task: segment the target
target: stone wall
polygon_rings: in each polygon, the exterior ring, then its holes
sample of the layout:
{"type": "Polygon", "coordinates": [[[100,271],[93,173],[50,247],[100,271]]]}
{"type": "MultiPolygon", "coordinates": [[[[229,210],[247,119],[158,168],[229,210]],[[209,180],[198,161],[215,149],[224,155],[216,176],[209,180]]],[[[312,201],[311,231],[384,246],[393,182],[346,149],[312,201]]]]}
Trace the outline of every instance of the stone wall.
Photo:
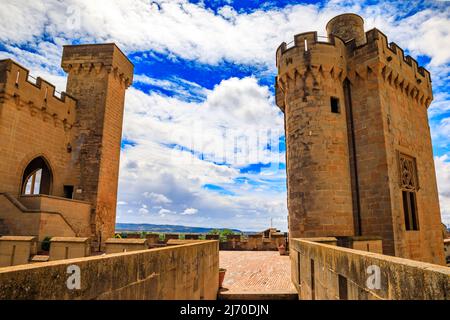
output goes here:
{"type": "Polygon", "coordinates": [[[30,195],[25,196],[20,196],[19,200],[26,208],[34,210],[51,211],[60,213],[74,231],[77,237],[89,237],[91,233],[89,228],[87,228],[90,224],[91,205],[87,202],[51,196],[45,195],[30,195]]]}
{"type": "Polygon", "coordinates": [[[86,45],[64,46],[61,65],[68,74],[67,85],[67,92],[77,98],[77,130],[75,134],[75,141],[77,146],[75,162],[78,168],[79,188],[80,192],[75,193],[75,199],[91,202],[93,207],[92,225],[94,226],[92,235],[98,240],[103,242],[107,239],[114,236],[117,198],[118,178],[125,94],[126,89],[132,84],[134,66],[115,44],[102,44],[100,45],[86,45]]]}
{"type": "MultiPolygon", "coordinates": [[[[17,198],[25,192],[24,187],[28,177],[37,169],[42,168],[41,189],[32,192],[61,197],[66,197],[89,202],[93,206],[87,219],[85,208],[77,207],[78,215],[70,210],[63,212],[61,205],[53,201],[49,207],[47,199],[41,201],[39,210],[64,213],[78,236],[92,236],[94,241],[104,241],[114,234],[120,151],[125,93],[126,89],[131,85],[133,77],[133,65],[115,44],[65,46],[63,52],[62,67],[68,73],[67,90],[69,94],[56,92],[54,86],[40,78],[35,79],[29,76],[29,71],[11,60],[0,60],[0,138],[0,152],[2,156],[0,160],[0,192],[8,193],[17,198]]],[[[0,221],[1,232],[9,228],[8,221],[0,221]]],[[[74,236],[61,232],[58,236],[74,236]]],[[[48,216],[49,220],[56,221],[55,216],[48,216]]],[[[29,204],[33,199],[23,199],[29,204]]],[[[13,234],[25,234],[19,230],[13,234]]]]}
{"type": "Polygon", "coordinates": [[[60,97],[55,96],[55,87],[41,78],[34,80],[29,77],[29,71],[11,60],[2,60],[0,64],[0,138],[0,150],[1,155],[0,164],[0,192],[7,192],[15,196],[21,194],[22,176],[26,167],[35,157],[42,156],[48,162],[53,176],[50,194],[64,196],[63,185],[77,185],[76,179],[73,175],[73,163],[71,159],[72,155],[68,151],[67,147],[72,137],[72,130],[75,120],[76,100],[64,94],[60,97]]]}
{"type": "Polygon", "coordinates": [[[61,213],[57,212],[40,210],[41,209],[28,209],[20,202],[17,199],[6,193],[0,193],[0,218],[8,226],[7,235],[26,236],[38,236],[38,240],[41,241],[47,236],[58,236],[75,237],[76,233],[71,227],[67,221],[61,213]]]}
{"type": "Polygon", "coordinates": [[[277,50],[276,59],[278,74],[276,81],[276,102],[285,115],[289,229],[291,237],[365,236],[382,238],[383,253],[438,264],[444,264],[440,211],[427,110],[433,98],[430,74],[394,43],[390,43],[381,31],[373,29],[365,33],[363,19],[355,14],[345,14],[332,19],[327,27],[329,36],[326,40],[318,37],[316,32],[296,34],[292,46],[283,42],[277,50]],[[411,166],[401,165],[401,158],[410,159],[411,166]],[[408,203],[403,191],[417,200],[408,203]],[[405,221],[415,221],[413,225],[405,221]]]}
{"type": "Polygon", "coordinates": [[[0,238],[0,268],[9,266],[13,266],[25,264],[29,263],[30,257],[37,253],[37,241],[36,237],[16,236],[4,236],[0,238]]]}
{"type": "Polygon", "coordinates": [[[277,251],[279,246],[282,244],[286,247],[286,239],[284,235],[276,236],[272,235],[272,238],[265,238],[260,235],[250,235],[245,237],[238,235],[234,235],[232,236],[228,236],[226,241],[220,242],[220,250],[226,250],[249,251],[277,251]]]}
{"type": "Polygon", "coordinates": [[[154,249],[92,257],[4,268],[0,268],[0,299],[28,299],[32,300],[63,299],[81,299],[85,300],[96,299],[102,300],[117,299],[123,300],[134,299],[142,300],[165,299],[185,299],[189,300],[206,299],[212,300],[216,299],[218,290],[219,264],[218,241],[201,241],[191,244],[187,244],[158,249],[154,249]],[[80,290],[71,290],[67,288],[68,266],[76,266],[80,268],[81,275],[80,290]]]}
{"type": "MultiPolygon", "coordinates": [[[[241,235],[228,235],[224,241],[220,241],[220,250],[255,251],[277,251],[279,246],[283,244],[286,248],[287,244],[285,235],[277,233],[276,234],[272,234],[267,238],[262,236],[262,234],[257,234],[245,236],[241,235]]],[[[158,234],[146,234],[145,237],[148,241],[148,246],[153,247],[160,245],[164,245],[172,243],[177,243],[185,241],[185,240],[194,241],[201,239],[212,240],[219,240],[219,235],[184,234],[184,239],[181,234],[165,234],[163,240],[161,241],[158,234]]],[[[126,239],[141,239],[143,236],[139,233],[128,233],[126,239]]]]}
{"type": "Polygon", "coordinates": [[[415,299],[422,300],[433,299],[450,300],[450,268],[432,264],[340,247],[311,241],[307,239],[291,239],[291,247],[290,252],[292,267],[292,280],[299,293],[299,298],[304,300],[317,299],[367,300],[394,299],[406,300],[415,299]],[[374,275],[378,274],[379,269],[379,287],[374,275]]]}
{"type": "Polygon", "coordinates": [[[346,63],[345,46],[342,40],[335,38],[331,44],[318,41],[317,33],[309,32],[296,35],[294,39],[294,46],[288,48],[284,43],[277,51],[277,65],[278,69],[277,88],[277,103],[285,114],[288,200],[289,218],[289,230],[291,237],[314,237],[330,235],[337,236],[349,236],[354,234],[352,204],[351,175],[349,165],[349,154],[346,118],[346,111],[343,106],[344,96],[342,82],[346,75],[346,63]],[[331,112],[330,101],[331,97],[339,100],[340,106],[337,113],[331,112]]]}
{"type": "Polygon", "coordinates": [[[80,258],[90,256],[91,251],[89,238],[80,238],[72,237],[74,238],[64,237],[53,237],[50,241],[50,245],[49,260],[52,261],[59,260],[80,258]]]}

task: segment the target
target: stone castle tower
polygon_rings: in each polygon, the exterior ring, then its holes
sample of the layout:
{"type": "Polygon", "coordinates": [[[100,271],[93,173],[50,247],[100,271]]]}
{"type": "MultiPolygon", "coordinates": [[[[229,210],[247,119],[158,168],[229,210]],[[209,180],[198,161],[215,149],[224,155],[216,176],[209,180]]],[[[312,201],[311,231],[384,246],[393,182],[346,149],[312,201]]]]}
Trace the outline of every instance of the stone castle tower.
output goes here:
{"type": "Polygon", "coordinates": [[[35,79],[29,76],[28,70],[11,60],[0,61],[0,176],[0,235],[25,235],[38,236],[41,241],[47,236],[88,237],[95,243],[102,242],[114,235],[117,197],[118,176],[125,92],[133,80],[133,65],[115,44],[64,46],[61,66],[68,74],[66,93],[57,94],[54,86],[40,78],[35,79]]]}
{"type": "Polygon", "coordinates": [[[278,74],[276,81],[276,102],[285,115],[289,225],[290,236],[294,238],[331,236],[338,237],[365,236],[382,238],[383,253],[397,256],[440,264],[444,263],[440,212],[427,109],[433,99],[430,74],[394,43],[388,43],[387,37],[376,28],[364,33],[364,21],[359,15],[343,14],[332,19],[327,25],[328,38],[318,37],[316,31],[296,35],[291,46],[284,43],[277,50],[276,59],[278,74]]]}
{"type": "Polygon", "coordinates": [[[67,93],[77,99],[77,117],[76,130],[74,136],[74,145],[78,146],[77,152],[79,156],[77,164],[78,165],[77,176],[79,183],[79,192],[74,194],[74,199],[84,200],[92,203],[94,213],[91,217],[93,234],[101,240],[105,240],[114,235],[115,226],[120,152],[122,133],[125,91],[132,82],[134,67],[118,47],[112,44],[105,44],[101,45],[90,45],[64,46],[61,66],[68,73],[67,88],[67,93]]]}

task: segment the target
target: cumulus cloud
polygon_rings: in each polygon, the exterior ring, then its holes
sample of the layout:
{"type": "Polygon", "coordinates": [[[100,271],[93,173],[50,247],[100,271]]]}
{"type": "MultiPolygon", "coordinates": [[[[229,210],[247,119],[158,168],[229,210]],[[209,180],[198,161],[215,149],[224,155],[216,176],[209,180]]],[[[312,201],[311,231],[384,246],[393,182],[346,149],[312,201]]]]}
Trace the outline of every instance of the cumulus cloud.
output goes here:
{"type": "MultiPolygon", "coordinates": [[[[147,94],[132,87],[127,93],[124,129],[124,139],[135,142],[122,150],[119,193],[122,199],[126,200],[130,207],[141,207],[142,203],[153,204],[157,202],[165,206],[159,209],[158,223],[173,223],[200,226],[227,227],[257,230],[267,227],[272,216],[280,219],[280,228],[286,228],[286,217],[285,190],[273,190],[274,185],[284,184],[285,172],[277,166],[270,166],[264,169],[264,174],[243,172],[239,169],[251,163],[284,164],[284,153],[276,149],[266,150],[270,134],[277,143],[283,133],[283,117],[275,105],[268,87],[260,85],[254,77],[241,78],[231,78],[223,81],[207,92],[203,102],[187,102],[178,97],[169,97],[153,92],[147,94]],[[238,159],[236,149],[241,149],[242,159],[238,159]],[[247,143],[239,143],[239,138],[247,138],[247,143]],[[228,219],[236,215],[240,218],[228,219]],[[260,135],[259,141],[255,135],[260,135]]],[[[120,215],[129,222],[153,222],[156,217],[150,214],[143,220],[142,216],[132,214],[120,215]]]]}
{"type": "Polygon", "coordinates": [[[171,203],[172,201],[165,196],[164,195],[152,192],[151,193],[147,192],[144,192],[143,195],[145,198],[150,199],[153,203],[158,204],[162,204],[171,203]]]}
{"type": "Polygon", "coordinates": [[[190,208],[186,209],[180,214],[185,215],[194,215],[198,213],[198,210],[194,208],[190,208]]]}
{"type": "Polygon", "coordinates": [[[336,14],[351,10],[367,18],[367,27],[378,27],[390,35],[390,40],[394,41],[418,54],[425,54],[431,57],[433,64],[447,63],[450,58],[450,50],[438,50],[444,46],[450,46],[450,36],[448,30],[448,10],[424,10],[411,16],[401,17],[397,6],[386,1],[383,5],[362,5],[357,2],[339,2],[331,1],[323,6],[307,4],[290,5],[283,8],[259,9],[252,12],[236,12],[231,6],[225,6],[219,9],[217,14],[204,6],[184,0],[71,0],[62,2],[55,0],[41,0],[31,2],[24,0],[7,0],[2,3],[2,11],[0,15],[0,40],[8,44],[21,44],[34,41],[37,37],[50,36],[58,43],[70,42],[74,39],[85,42],[99,42],[116,41],[126,52],[151,50],[164,53],[170,53],[178,57],[214,64],[224,60],[250,64],[261,63],[273,66],[273,56],[275,48],[283,41],[290,41],[295,33],[305,30],[316,30],[323,35],[326,22],[336,14]]]}
{"type": "Polygon", "coordinates": [[[442,221],[450,228],[450,158],[448,154],[441,156],[435,157],[436,174],[439,187],[439,194],[441,211],[442,221]]]}
{"type": "MultiPolygon", "coordinates": [[[[0,58],[12,58],[31,70],[33,75],[38,75],[55,84],[58,90],[64,90],[66,78],[59,66],[63,44],[82,43],[116,42],[126,53],[140,53],[140,59],[155,59],[160,53],[172,61],[190,60],[215,66],[224,61],[260,67],[270,77],[275,76],[274,53],[279,43],[292,41],[294,33],[316,30],[323,36],[325,23],[340,12],[356,12],[365,18],[367,30],[376,26],[412,55],[423,55],[429,58],[428,67],[432,73],[436,98],[429,110],[435,146],[440,150],[436,162],[443,215],[448,222],[448,197],[446,187],[450,185],[447,156],[441,150],[447,150],[450,133],[448,82],[450,56],[449,7],[436,2],[415,13],[410,8],[422,5],[422,1],[404,2],[382,1],[376,5],[371,1],[342,1],[334,0],[319,4],[296,4],[278,8],[267,2],[263,7],[250,11],[237,11],[231,6],[232,1],[214,11],[200,2],[192,3],[186,0],[35,0],[3,0],[0,15],[0,58]]],[[[203,226],[246,227],[253,230],[265,228],[272,218],[285,228],[287,215],[283,173],[275,164],[284,164],[284,153],[266,147],[269,142],[274,147],[283,133],[283,117],[275,106],[273,94],[269,88],[258,83],[258,75],[241,78],[229,78],[208,89],[181,77],[154,78],[143,73],[136,75],[136,86],[127,92],[124,125],[124,139],[133,143],[124,147],[121,157],[119,218],[127,222],[162,222],[203,226]],[[261,174],[241,170],[248,164],[270,164],[261,174]],[[198,210],[194,215],[183,214],[187,208],[198,210]]]]}

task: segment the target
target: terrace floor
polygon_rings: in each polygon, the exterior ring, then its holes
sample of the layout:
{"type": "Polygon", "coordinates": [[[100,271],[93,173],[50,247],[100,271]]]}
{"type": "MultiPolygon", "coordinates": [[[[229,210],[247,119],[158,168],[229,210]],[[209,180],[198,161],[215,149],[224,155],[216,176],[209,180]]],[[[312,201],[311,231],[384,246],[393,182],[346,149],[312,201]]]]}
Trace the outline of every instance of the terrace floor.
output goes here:
{"type": "Polygon", "coordinates": [[[290,263],[289,256],[281,256],[277,251],[220,251],[219,255],[220,261],[220,267],[227,269],[223,286],[219,294],[219,299],[225,300],[230,299],[244,300],[249,299],[255,300],[262,299],[274,300],[279,299],[289,299],[294,300],[298,299],[297,292],[290,279],[290,263]]]}

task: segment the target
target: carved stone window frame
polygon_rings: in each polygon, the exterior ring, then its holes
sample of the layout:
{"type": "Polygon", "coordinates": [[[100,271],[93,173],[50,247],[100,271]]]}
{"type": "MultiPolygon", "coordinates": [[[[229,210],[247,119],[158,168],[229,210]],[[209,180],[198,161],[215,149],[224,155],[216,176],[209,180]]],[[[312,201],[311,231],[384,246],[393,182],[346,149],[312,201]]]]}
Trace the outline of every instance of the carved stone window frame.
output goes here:
{"type": "Polygon", "coordinates": [[[397,151],[397,157],[399,173],[398,178],[399,186],[402,194],[403,210],[405,222],[405,231],[420,231],[418,210],[417,203],[417,193],[420,188],[417,170],[416,158],[399,151],[397,151]]]}
{"type": "Polygon", "coordinates": [[[401,190],[410,191],[416,191],[416,192],[420,190],[420,184],[419,182],[416,158],[400,151],[397,151],[398,174],[398,180],[399,186],[401,190]],[[407,161],[407,168],[408,166],[410,171],[409,174],[409,178],[405,173],[405,164],[407,161]],[[406,184],[408,179],[410,183],[408,185],[406,184]]]}

